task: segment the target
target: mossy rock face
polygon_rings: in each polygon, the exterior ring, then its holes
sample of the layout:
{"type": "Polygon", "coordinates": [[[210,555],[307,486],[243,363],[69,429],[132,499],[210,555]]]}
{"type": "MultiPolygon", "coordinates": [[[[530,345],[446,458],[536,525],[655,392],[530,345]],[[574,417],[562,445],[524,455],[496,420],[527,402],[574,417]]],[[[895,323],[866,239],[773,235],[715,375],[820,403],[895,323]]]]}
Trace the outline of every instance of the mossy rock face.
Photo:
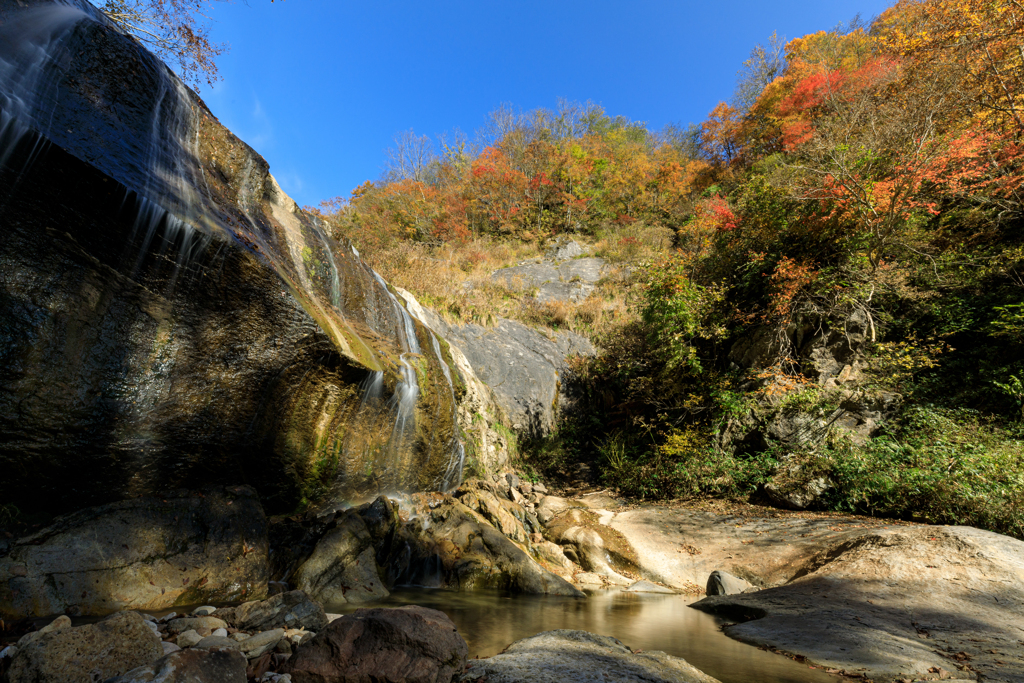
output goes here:
{"type": "Polygon", "coordinates": [[[315,498],[450,487],[461,475],[455,391],[423,325],[410,319],[382,281],[346,246],[328,241],[315,218],[301,211],[273,180],[266,161],[214,119],[202,101],[138,44],[110,27],[87,1],[72,7],[52,2],[0,0],[0,60],[20,67],[0,73],[1,85],[25,100],[0,145],[0,216],[0,471],[0,503],[50,514],[172,488],[245,482],[255,486],[269,511],[286,511],[315,498]],[[396,413],[389,399],[399,388],[405,362],[415,362],[419,387],[400,439],[393,438],[396,413]],[[383,394],[364,402],[363,388],[376,376],[383,394]],[[49,61],[35,62],[36,44],[53,45],[49,61]],[[36,76],[39,88],[17,91],[36,76]]]}

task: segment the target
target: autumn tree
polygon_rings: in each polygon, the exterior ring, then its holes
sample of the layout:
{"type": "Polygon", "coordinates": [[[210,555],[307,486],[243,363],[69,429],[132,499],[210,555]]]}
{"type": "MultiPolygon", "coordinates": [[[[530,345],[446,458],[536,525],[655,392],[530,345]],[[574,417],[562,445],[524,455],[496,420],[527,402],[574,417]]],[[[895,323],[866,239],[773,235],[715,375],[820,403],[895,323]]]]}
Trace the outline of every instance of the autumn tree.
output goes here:
{"type": "Polygon", "coordinates": [[[197,87],[202,79],[210,86],[219,78],[215,59],[224,52],[225,46],[211,41],[209,35],[209,18],[206,13],[212,2],[224,2],[229,0],[104,0],[99,8],[113,23],[126,33],[133,36],[153,51],[158,57],[178,67],[180,78],[197,87]]]}

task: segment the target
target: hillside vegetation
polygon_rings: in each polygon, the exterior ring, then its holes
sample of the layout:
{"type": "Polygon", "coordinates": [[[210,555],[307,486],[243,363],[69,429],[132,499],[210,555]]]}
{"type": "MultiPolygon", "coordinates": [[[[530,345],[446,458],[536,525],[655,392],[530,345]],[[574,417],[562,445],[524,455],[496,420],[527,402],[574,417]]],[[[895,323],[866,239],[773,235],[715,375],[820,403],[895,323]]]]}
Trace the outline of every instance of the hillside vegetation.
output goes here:
{"type": "Polygon", "coordinates": [[[732,104],[720,103],[701,124],[655,131],[592,105],[563,104],[554,112],[495,112],[481,145],[450,141],[435,152],[425,139],[407,134],[393,154],[389,174],[320,209],[337,236],[350,239],[384,276],[452,319],[488,324],[497,315],[590,334],[602,348],[601,356],[576,363],[581,401],[552,438],[524,446],[525,465],[550,478],[589,462],[608,485],[639,498],[761,495],[764,485],[824,481],[815,506],[947,523],[960,521],[1024,537],[1024,235],[1021,230],[1024,169],[1024,5],[1014,0],[900,1],[869,25],[849,25],[755,48],[742,70],[732,104]],[[493,270],[540,254],[552,237],[571,235],[621,268],[585,303],[543,305],[488,278],[493,270]],[[865,340],[840,376],[818,373],[798,351],[801,337],[826,330],[847,331],[855,320],[865,340]],[[842,402],[884,399],[887,416],[870,438],[859,439],[831,425],[842,402]],[[743,440],[752,425],[800,413],[824,424],[811,438],[743,440]],[[739,362],[737,347],[761,349],[758,362],[739,362]]]}

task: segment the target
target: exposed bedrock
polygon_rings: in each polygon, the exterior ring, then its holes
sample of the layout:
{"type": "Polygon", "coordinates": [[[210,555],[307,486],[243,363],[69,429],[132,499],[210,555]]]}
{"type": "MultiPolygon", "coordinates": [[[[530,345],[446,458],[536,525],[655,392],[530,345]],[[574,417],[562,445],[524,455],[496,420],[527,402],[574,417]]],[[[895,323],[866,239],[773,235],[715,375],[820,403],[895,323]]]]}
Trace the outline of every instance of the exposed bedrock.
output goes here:
{"type": "Polygon", "coordinates": [[[929,678],[962,678],[1019,683],[1024,677],[1024,541],[968,527],[914,527],[873,530],[826,546],[800,568],[789,583],[757,592],[704,598],[693,606],[740,623],[725,627],[725,633],[740,640],[798,654],[819,665],[877,681],[929,678]]]}
{"type": "Polygon", "coordinates": [[[319,225],[280,190],[263,159],[218,122],[199,98],[136,42],[109,26],[89,3],[0,0],[0,471],[0,501],[31,511],[61,512],[157,491],[215,483],[251,483],[269,510],[289,510],[304,498],[452,488],[460,481],[463,453],[455,409],[465,390],[443,342],[418,321],[349,247],[329,242],[319,225]]]}
{"type": "Polygon", "coordinates": [[[122,609],[159,609],[181,604],[257,599],[266,596],[269,571],[267,521],[253,489],[241,486],[193,492],[172,492],[161,498],[147,497],[123,501],[81,511],[56,519],[51,525],[17,541],[0,553],[0,612],[6,616],[38,616],[52,614],[101,615],[122,609]]]}

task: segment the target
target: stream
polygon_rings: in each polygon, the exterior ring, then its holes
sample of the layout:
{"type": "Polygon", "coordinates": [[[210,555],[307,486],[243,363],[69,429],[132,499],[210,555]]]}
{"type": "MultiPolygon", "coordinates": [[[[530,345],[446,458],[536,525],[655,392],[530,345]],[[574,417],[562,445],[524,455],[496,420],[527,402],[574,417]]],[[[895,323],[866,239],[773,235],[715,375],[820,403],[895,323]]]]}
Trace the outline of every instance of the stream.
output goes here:
{"type": "Polygon", "coordinates": [[[516,595],[481,590],[458,592],[433,589],[404,588],[395,590],[389,598],[373,603],[325,605],[327,612],[346,614],[365,607],[394,607],[413,604],[440,610],[449,616],[469,645],[469,657],[488,657],[497,654],[514,641],[545,631],[557,629],[583,630],[615,637],[633,649],[658,650],[681,657],[702,671],[724,683],[835,683],[835,677],[782,656],[733,640],[721,632],[720,625],[727,622],[687,606],[703,596],[629,593],[614,589],[591,591],[587,599],[516,595]]]}

